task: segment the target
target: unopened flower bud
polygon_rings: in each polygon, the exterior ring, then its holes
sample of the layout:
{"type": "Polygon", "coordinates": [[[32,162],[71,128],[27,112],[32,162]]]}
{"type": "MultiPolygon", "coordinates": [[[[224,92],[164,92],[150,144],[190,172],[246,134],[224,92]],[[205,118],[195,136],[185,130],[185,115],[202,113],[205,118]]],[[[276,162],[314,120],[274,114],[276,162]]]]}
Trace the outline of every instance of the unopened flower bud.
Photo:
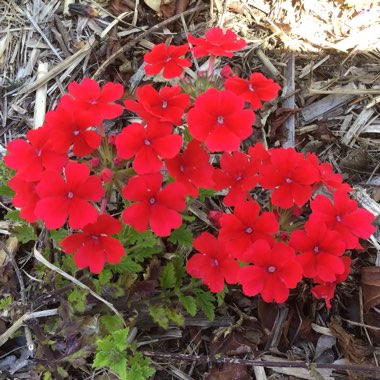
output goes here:
{"type": "Polygon", "coordinates": [[[220,224],[219,222],[220,218],[225,214],[221,211],[217,210],[210,210],[207,217],[208,219],[215,227],[220,228],[220,224]]]}
{"type": "Polygon", "coordinates": [[[222,78],[227,79],[234,76],[235,75],[230,66],[229,65],[225,65],[221,70],[220,74],[222,78]]]}
{"type": "Polygon", "coordinates": [[[113,173],[111,169],[107,168],[106,168],[100,173],[100,176],[101,180],[105,183],[110,183],[113,177],[113,173]]]}
{"type": "Polygon", "coordinates": [[[91,159],[90,158],[89,164],[90,162],[90,167],[93,169],[97,168],[99,166],[100,162],[101,161],[97,158],[95,157],[91,159]]]}
{"type": "Polygon", "coordinates": [[[108,137],[108,143],[111,145],[115,145],[115,140],[117,136],[116,134],[110,134],[108,137]]]}
{"type": "Polygon", "coordinates": [[[113,159],[113,163],[116,165],[120,165],[122,162],[123,161],[122,158],[121,158],[117,156],[113,159]]]}

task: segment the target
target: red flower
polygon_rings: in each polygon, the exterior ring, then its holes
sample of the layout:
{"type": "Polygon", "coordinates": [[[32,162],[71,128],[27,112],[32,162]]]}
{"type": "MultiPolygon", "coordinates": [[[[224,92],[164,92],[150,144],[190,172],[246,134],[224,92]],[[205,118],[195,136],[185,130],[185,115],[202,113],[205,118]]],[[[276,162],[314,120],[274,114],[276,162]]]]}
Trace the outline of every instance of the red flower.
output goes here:
{"type": "Polygon", "coordinates": [[[310,161],[305,159],[302,154],[298,153],[293,148],[283,149],[285,148],[270,149],[271,160],[270,163],[264,166],[261,170],[261,177],[260,182],[262,187],[266,189],[274,189],[271,196],[272,202],[275,205],[285,209],[291,207],[295,204],[302,206],[308,201],[312,194],[312,185],[319,180],[319,173],[315,166],[310,161]]]}
{"type": "Polygon", "coordinates": [[[210,233],[204,232],[194,240],[194,247],[199,253],[194,254],[187,263],[186,268],[187,273],[193,277],[202,279],[203,283],[207,285],[212,292],[219,292],[223,290],[225,281],[230,284],[234,284],[238,281],[238,277],[240,266],[229,254],[222,243],[212,235],[210,233]]]}
{"type": "Polygon", "coordinates": [[[242,39],[237,39],[236,35],[233,31],[229,30],[224,31],[220,28],[212,28],[205,33],[205,38],[197,38],[189,34],[188,35],[188,41],[193,45],[197,45],[191,49],[197,58],[209,55],[230,57],[229,58],[233,57],[233,52],[240,50],[247,45],[246,41],[242,39]]]}
{"type": "Polygon", "coordinates": [[[155,124],[145,127],[139,123],[133,123],[123,129],[120,135],[116,137],[115,142],[119,158],[129,159],[135,156],[133,163],[133,167],[138,174],[144,174],[157,172],[161,169],[162,163],[159,157],[166,158],[172,158],[178,154],[181,148],[183,142],[182,137],[176,134],[171,134],[172,126],[159,126],[155,124]]]}
{"type": "Polygon", "coordinates": [[[220,219],[224,214],[222,211],[218,210],[210,210],[207,216],[207,218],[215,228],[220,228],[220,219]]]}
{"type": "Polygon", "coordinates": [[[247,155],[240,152],[235,152],[231,154],[225,153],[221,156],[220,163],[221,169],[217,169],[214,173],[215,189],[220,190],[228,187],[229,191],[227,195],[224,199],[224,203],[228,206],[233,206],[246,200],[249,196],[249,192],[256,186],[258,179],[257,175],[258,169],[257,162],[250,161],[247,155]]]}
{"type": "Polygon", "coordinates": [[[179,76],[183,73],[184,67],[191,67],[191,61],[187,58],[181,58],[187,53],[189,49],[188,45],[184,45],[176,46],[170,45],[168,46],[164,43],[160,43],[162,44],[155,45],[150,52],[144,55],[145,66],[145,70],[148,75],[154,75],[158,74],[163,70],[162,76],[167,79],[171,79],[179,76]]]}
{"type": "Polygon", "coordinates": [[[314,154],[308,153],[306,157],[318,168],[320,176],[320,182],[314,185],[314,187],[319,188],[322,184],[332,193],[337,190],[342,190],[346,192],[352,191],[352,189],[347,183],[343,183],[343,179],[341,175],[333,171],[333,166],[328,163],[320,163],[318,157],[314,154]]]}
{"type": "Polygon", "coordinates": [[[316,278],[315,282],[319,283],[311,289],[311,292],[315,298],[319,299],[320,298],[324,299],[327,308],[331,308],[331,300],[334,296],[335,291],[337,283],[344,282],[347,278],[350,272],[351,266],[351,262],[352,260],[346,256],[342,258],[345,269],[343,273],[336,276],[336,281],[332,282],[324,282],[320,279],[316,278]]]}
{"type": "Polygon", "coordinates": [[[96,273],[100,273],[106,263],[115,264],[119,264],[125,253],[123,246],[118,239],[108,236],[121,232],[123,223],[107,214],[103,214],[98,216],[96,221],[83,227],[83,232],[72,234],[63,239],[60,244],[66,253],[70,254],[74,253],[74,261],[77,267],[82,269],[88,266],[91,272],[96,273]]]}
{"type": "Polygon", "coordinates": [[[81,83],[71,82],[68,87],[69,93],[71,95],[66,95],[61,98],[60,105],[67,109],[71,109],[78,106],[81,110],[86,111],[97,117],[98,123],[105,119],[112,119],[118,117],[123,113],[124,109],[121,105],[112,103],[121,98],[124,92],[123,86],[121,84],[107,83],[100,89],[99,84],[95,81],[89,78],[84,78],[81,83]]]}
{"type": "Polygon", "coordinates": [[[325,195],[318,195],[310,204],[312,212],[309,218],[317,223],[326,223],[328,229],[338,232],[341,240],[345,241],[346,249],[362,248],[359,242],[359,238],[368,239],[376,230],[372,223],[374,219],[374,215],[365,209],[359,208],[357,202],[351,199],[345,191],[338,190],[334,194],[334,200],[333,204],[325,195]]]}
{"type": "Polygon", "coordinates": [[[29,142],[23,139],[17,139],[10,142],[7,147],[9,154],[4,157],[4,161],[7,166],[12,169],[15,169],[20,178],[26,181],[38,181],[41,177],[44,170],[61,171],[68,160],[68,156],[65,152],[56,150],[53,145],[50,136],[50,129],[46,127],[41,127],[34,130],[30,130],[27,134],[27,138],[29,142]]]}
{"type": "Polygon", "coordinates": [[[146,85],[142,87],[139,87],[136,91],[138,102],[131,100],[126,100],[124,103],[126,108],[134,112],[149,124],[160,123],[175,125],[181,125],[184,112],[190,105],[190,96],[181,92],[180,86],[164,87],[158,92],[150,85],[146,85]]]}
{"type": "Polygon", "coordinates": [[[20,217],[24,219],[29,223],[33,223],[38,219],[34,212],[37,203],[39,199],[36,191],[36,187],[38,182],[25,181],[20,175],[15,175],[8,183],[10,188],[15,191],[15,195],[12,199],[12,202],[15,207],[21,208],[20,217]]]}
{"type": "Polygon", "coordinates": [[[210,156],[197,140],[192,140],[187,146],[183,153],[171,159],[164,160],[170,176],[174,178],[179,183],[184,185],[188,194],[193,197],[197,197],[199,193],[198,188],[213,188],[214,184],[212,177],[214,171],[213,167],[209,163],[210,156]]]}
{"type": "Polygon", "coordinates": [[[269,163],[270,161],[270,154],[263,144],[259,142],[254,145],[249,147],[248,152],[251,161],[256,163],[258,167],[259,168],[260,168],[264,165],[269,163]]]}
{"type": "Polygon", "coordinates": [[[147,230],[149,224],[154,233],[160,236],[166,236],[170,235],[172,229],[180,227],[182,223],[182,218],[178,211],[184,211],[186,204],[185,200],[186,196],[186,191],[182,184],[172,183],[161,189],[162,179],[161,173],[132,177],[122,191],[123,196],[128,200],[137,202],[125,209],[122,215],[123,221],[135,228],[139,233],[147,230]]]}
{"type": "Polygon", "coordinates": [[[254,264],[241,268],[239,276],[239,280],[242,285],[243,293],[248,296],[254,296],[260,293],[265,302],[270,302],[274,301],[280,303],[286,301],[289,295],[289,289],[296,287],[298,282],[302,279],[302,268],[297,259],[294,250],[282,242],[275,242],[272,247],[266,240],[257,240],[246,253],[246,257],[254,264]]]}
{"type": "Polygon", "coordinates": [[[88,202],[91,201],[98,202],[102,197],[104,192],[100,178],[94,176],[90,176],[90,171],[87,165],[71,161],[67,165],[64,172],[66,179],[65,181],[58,172],[46,172],[37,186],[37,193],[40,198],[36,206],[35,211],[36,216],[44,221],[47,228],[54,229],[62,227],[69,217],[69,227],[77,229],[83,228],[87,224],[95,222],[98,215],[97,209],[88,202]]]}
{"type": "Polygon", "coordinates": [[[292,233],[289,244],[292,248],[301,253],[297,257],[303,268],[304,276],[312,278],[318,276],[323,282],[336,281],[336,276],[343,273],[345,269],[344,264],[341,258],[345,250],[345,243],[340,240],[340,236],[335,232],[328,229],[324,223],[318,223],[311,221],[305,223],[305,231],[297,230],[292,233]]]}
{"type": "Polygon", "coordinates": [[[98,148],[101,142],[101,137],[96,131],[88,129],[97,125],[97,115],[82,111],[78,108],[66,109],[62,107],[58,107],[55,111],[48,112],[46,116],[46,123],[51,132],[51,140],[55,149],[67,152],[73,144],[73,153],[79,157],[87,155],[91,153],[98,148]]]}
{"type": "Polygon", "coordinates": [[[112,170],[108,168],[106,168],[101,171],[100,176],[101,180],[105,183],[110,183],[112,181],[114,174],[112,170]]]}
{"type": "Polygon", "coordinates": [[[225,244],[228,251],[241,261],[247,261],[245,253],[250,246],[258,239],[263,239],[273,243],[274,239],[273,235],[278,231],[279,227],[275,215],[270,212],[265,212],[259,215],[260,207],[254,200],[247,202],[243,202],[237,205],[232,214],[224,214],[219,220],[221,227],[219,234],[219,239],[225,244]]]}
{"type": "Polygon", "coordinates": [[[249,81],[243,79],[237,76],[232,77],[227,79],[225,83],[225,88],[242,97],[248,102],[250,103],[253,109],[258,109],[262,107],[262,101],[269,101],[277,97],[278,93],[281,88],[279,85],[272,80],[267,78],[261,73],[253,73],[250,77],[249,81]]]}
{"type": "Polygon", "coordinates": [[[241,142],[252,134],[252,124],[255,119],[255,114],[250,110],[244,110],[244,100],[229,91],[219,91],[216,89],[212,88],[196,98],[194,106],[188,113],[188,126],[190,134],[196,139],[205,143],[207,147],[211,152],[224,151],[235,151],[239,149],[241,142]]]}
{"type": "Polygon", "coordinates": [[[235,75],[230,66],[227,63],[221,70],[220,74],[222,78],[226,79],[234,76],[235,75]]]}

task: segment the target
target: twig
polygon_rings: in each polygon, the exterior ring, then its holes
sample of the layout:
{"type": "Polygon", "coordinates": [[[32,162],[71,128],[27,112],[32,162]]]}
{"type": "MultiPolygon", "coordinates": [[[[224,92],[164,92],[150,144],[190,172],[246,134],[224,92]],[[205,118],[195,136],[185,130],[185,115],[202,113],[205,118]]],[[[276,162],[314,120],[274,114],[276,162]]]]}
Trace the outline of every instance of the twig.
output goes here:
{"type": "Polygon", "coordinates": [[[166,20],[165,20],[142,33],[131,41],[127,43],[113,54],[109,58],[105,60],[92,77],[95,80],[101,76],[109,65],[113,63],[118,57],[130,49],[139,42],[141,41],[149,35],[155,32],[177,20],[181,18],[181,14],[183,17],[193,13],[197,11],[202,10],[208,8],[208,6],[202,6],[200,7],[196,7],[188,10],[182,13],[176,15],[166,20]]]}
{"type": "MultiPolygon", "coordinates": [[[[34,129],[38,128],[43,125],[45,117],[46,112],[47,90],[47,83],[37,89],[36,94],[35,104],[34,121],[34,129]]],[[[38,67],[37,79],[40,79],[48,73],[48,63],[41,62],[38,67]]]]}
{"type": "Polygon", "coordinates": [[[327,369],[339,371],[371,372],[380,373],[380,367],[376,367],[371,365],[347,364],[308,363],[299,361],[264,361],[244,359],[225,357],[220,357],[218,358],[210,356],[168,353],[143,351],[142,354],[149,357],[159,358],[172,360],[195,361],[210,363],[216,363],[221,364],[225,363],[234,364],[238,364],[255,367],[268,367],[303,368],[310,370],[321,369],[327,369]]]}
{"type": "Polygon", "coordinates": [[[61,269],[52,264],[42,256],[35,246],[34,248],[34,255],[37,260],[52,270],[58,273],[80,287],[86,290],[93,296],[103,303],[115,313],[123,323],[126,326],[124,319],[120,313],[116,309],[113,304],[109,302],[100,296],[92,290],[87,286],[72,276],[68,274],[61,269]]]}

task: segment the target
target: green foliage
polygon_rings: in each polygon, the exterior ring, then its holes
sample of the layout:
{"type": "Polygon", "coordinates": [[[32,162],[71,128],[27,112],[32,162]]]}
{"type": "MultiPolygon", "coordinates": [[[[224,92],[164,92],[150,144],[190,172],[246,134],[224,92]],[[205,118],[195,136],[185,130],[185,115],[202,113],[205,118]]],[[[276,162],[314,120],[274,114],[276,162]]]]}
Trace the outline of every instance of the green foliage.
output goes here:
{"type": "Polygon", "coordinates": [[[1,298],[0,301],[0,311],[5,310],[8,306],[12,304],[13,300],[12,296],[6,296],[8,297],[1,298]]]}
{"type": "Polygon", "coordinates": [[[76,288],[70,292],[68,296],[68,300],[74,312],[77,312],[82,313],[86,310],[87,300],[88,291],[85,289],[80,288],[76,288]]]}
{"type": "Polygon", "coordinates": [[[102,339],[97,340],[96,345],[96,353],[93,365],[94,368],[107,368],[107,367],[120,376],[121,380],[143,380],[147,379],[155,373],[155,369],[151,367],[151,359],[143,357],[141,353],[137,352],[134,345],[128,344],[129,327],[124,329],[118,330],[102,339]]]}
{"type": "Polygon", "coordinates": [[[164,329],[168,329],[170,320],[171,321],[180,326],[184,326],[184,317],[176,310],[174,310],[167,306],[155,305],[150,305],[149,310],[150,314],[154,322],[164,329]]]}
{"type": "Polygon", "coordinates": [[[167,289],[174,288],[177,284],[177,280],[174,265],[171,261],[165,265],[165,266],[162,271],[160,278],[160,284],[162,288],[167,289]]]}
{"type": "Polygon", "coordinates": [[[208,291],[205,291],[199,288],[195,288],[193,289],[195,296],[196,304],[202,311],[210,320],[214,320],[215,318],[215,308],[214,304],[215,300],[214,296],[208,291]]]}
{"type": "Polygon", "coordinates": [[[123,324],[119,317],[115,315],[111,315],[107,314],[108,315],[103,315],[99,318],[100,326],[101,330],[108,334],[112,333],[114,331],[119,330],[123,328],[123,324]]]}
{"type": "Polygon", "coordinates": [[[187,247],[191,247],[193,243],[193,237],[192,232],[186,229],[186,225],[182,225],[177,229],[173,231],[168,239],[171,243],[176,244],[182,245],[187,247]]]}
{"type": "Polygon", "coordinates": [[[203,202],[208,198],[212,197],[216,192],[215,190],[209,189],[202,189],[202,187],[199,191],[199,199],[202,203],[203,202]]]}
{"type": "Polygon", "coordinates": [[[61,228],[62,229],[54,230],[50,230],[50,237],[54,240],[59,244],[64,238],[68,236],[69,233],[67,229],[61,228]]]}
{"type": "Polygon", "coordinates": [[[193,317],[196,315],[197,311],[197,304],[195,298],[192,296],[188,296],[184,295],[181,293],[179,293],[178,296],[179,301],[184,307],[186,311],[189,315],[193,317]]]}
{"type": "Polygon", "coordinates": [[[33,227],[20,217],[20,212],[17,210],[11,210],[5,215],[5,219],[9,220],[14,222],[13,232],[19,241],[24,244],[30,241],[36,241],[38,238],[33,227]]]}
{"type": "Polygon", "coordinates": [[[8,181],[14,176],[15,172],[14,170],[8,168],[3,160],[1,160],[0,163],[0,195],[4,196],[13,197],[15,193],[14,192],[8,185],[8,181]]]}

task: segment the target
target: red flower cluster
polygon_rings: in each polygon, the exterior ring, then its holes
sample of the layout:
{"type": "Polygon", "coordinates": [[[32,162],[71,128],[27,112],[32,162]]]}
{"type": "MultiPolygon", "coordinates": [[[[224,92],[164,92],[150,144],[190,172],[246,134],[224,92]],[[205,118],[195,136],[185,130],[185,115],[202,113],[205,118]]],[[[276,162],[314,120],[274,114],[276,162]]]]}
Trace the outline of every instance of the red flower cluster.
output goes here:
{"type": "MultiPolygon", "coordinates": [[[[321,163],[314,154],[303,155],[290,148],[273,148],[268,150],[260,143],[248,148],[248,155],[242,151],[242,142],[252,136],[256,110],[277,96],[281,86],[259,73],[253,73],[248,80],[235,76],[231,69],[225,69],[217,84],[212,74],[213,62],[216,56],[232,57],[234,52],[246,47],[246,42],[231,32],[213,27],[204,38],[188,37],[195,57],[210,55],[209,70],[195,84],[188,77],[177,86],[165,86],[158,90],[150,84],[136,89],[137,99],[124,101],[125,108],[137,114],[142,122],[131,122],[117,135],[105,136],[102,121],[120,116],[124,110],[123,106],[114,102],[124,94],[121,84],[106,83],[101,89],[98,83],[86,77],[81,83],[72,82],[56,109],[47,114],[44,126],[27,133],[26,138],[11,141],[4,162],[17,173],[8,184],[16,193],[13,199],[14,205],[21,208],[20,215],[30,222],[42,220],[47,228],[60,228],[67,223],[70,228],[81,230],[65,238],[61,244],[66,253],[74,254],[74,261],[79,268],[89,267],[92,272],[99,273],[106,263],[118,264],[125,253],[122,244],[113,236],[121,231],[122,223],[107,214],[107,203],[116,187],[127,202],[120,219],[140,233],[150,228],[158,236],[165,237],[181,226],[187,196],[197,198],[202,188],[223,191],[225,209],[209,212],[208,218],[218,232],[215,236],[205,231],[194,240],[195,254],[188,260],[186,268],[190,275],[200,279],[214,292],[222,291],[225,285],[240,283],[244,294],[251,297],[260,294],[265,302],[284,302],[303,277],[311,279],[315,286],[310,290],[315,297],[324,299],[329,308],[337,283],[345,280],[349,273],[350,258],[344,255],[347,250],[361,247],[358,239],[367,239],[374,232],[373,215],[361,208],[348,195],[351,189],[333,169],[330,164],[321,163]],[[322,187],[332,196],[312,195],[322,187]],[[88,163],[73,161],[76,156],[88,163]],[[258,185],[262,191],[253,192],[258,185]],[[265,206],[260,208],[259,198],[265,206]]],[[[190,62],[185,56],[189,49],[187,45],[175,46],[160,44],[144,57],[146,74],[154,75],[160,73],[167,79],[179,77],[190,62]]]]}

